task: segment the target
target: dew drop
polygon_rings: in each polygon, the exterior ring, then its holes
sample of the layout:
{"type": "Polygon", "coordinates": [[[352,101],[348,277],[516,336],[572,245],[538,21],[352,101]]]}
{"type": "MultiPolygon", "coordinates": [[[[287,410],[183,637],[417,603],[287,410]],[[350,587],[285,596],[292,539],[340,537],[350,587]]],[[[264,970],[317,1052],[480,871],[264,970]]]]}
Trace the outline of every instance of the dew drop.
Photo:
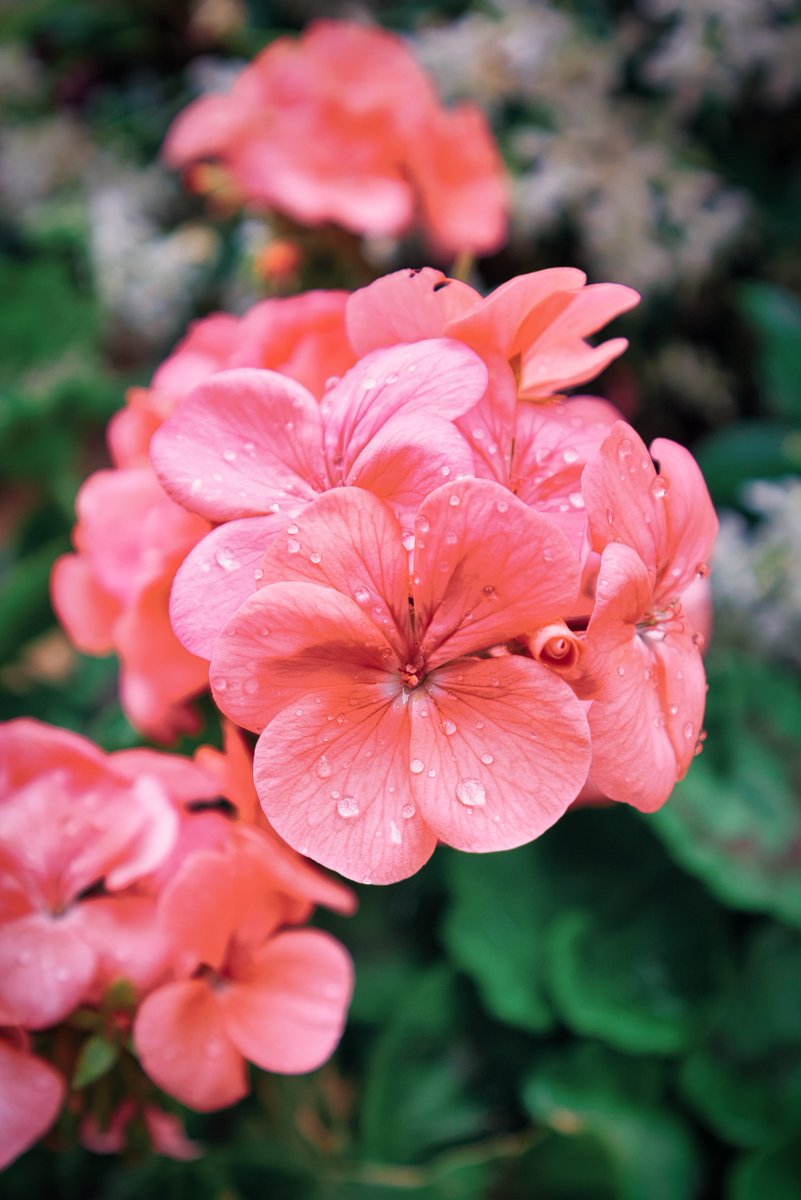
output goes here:
{"type": "Polygon", "coordinates": [[[625,668],[622,666],[618,666],[617,671],[618,675],[622,677],[625,675],[625,668]]]}
{"type": "Polygon", "coordinates": [[[223,453],[223,459],[227,462],[234,462],[237,456],[236,451],[230,449],[226,449],[223,453]]]}
{"type": "Polygon", "coordinates": [[[410,768],[411,773],[416,774],[422,773],[425,768],[423,762],[418,759],[413,759],[410,764],[410,768]]]}
{"type": "Polygon", "coordinates": [[[456,507],[460,505],[460,497],[457,495],[451,495],[449,498],[449,505],[452,507],[456,507]]]}
{"type": "Polygon", "coordinates": [[[669,488],[669,481],[661,475],[656,477],[651,486],[651,494],[656,499],[662,499],[667,495],[669,488]]]}
{"type": "Polygon", "coordinates": [[[493,763],[494,759],[493,755],[490,753],[485,753],[480,756],[481,762],[485,765],[490,765],[493,763]]]}
{"type": "Polygon", "coordinates": [[[449,737],[457,732],[457,726],[451,719],[445,719],[440,723],[440,727],[444,734],[449,737]]]}
{"type": "Polygon", "coordinates": [[[354,597],[359,604],[367,604],[371,598],[371,594],[367,588],[363,586],[357,586],[354,591],[354,597]]]}
{"type": "Polygon", "coordinates": [[[344,818],[348,819],[357,817],[359,814],[359,809],[358,804],[354,796],[350,795],[346,795],[337,801],[337,812],[344,818]]]}
{"type": "Polygon", "coordinates": [[[496,504],[496,508],[499,513],[504,513],[508,511],[509,506],[507,501],[503,500],[499,500],[496,504]]]}
{"type": "Polygon", "coordinates": [[[705,562],[702,562],[696,565],[696,575],[700,578],[706,578],[710,572],[709,564],[705,562]]]}
{"type": "Polygon", "coordinates": [[[317,565],[321,562],[321,554],[318,552],[314,552],[310,554],[310,560],[312,564],[317,565]]]}
{"type": "Polygon", "coordinates": [[[566,463],[572,464],[578,461],[579,456],[576,450],[570,448],[563,451],[563,458],[566,463]]]}
{"type": "Polygon", "coordinates": [[[461,803],[470,808],[484,806],[486,802],[486,794],[484,786],[481,781],[475,778],[468,778],[458,781],[456,788],[456,794],[457,798],[461,803]]]}
{"type": "Polygon", "coordinates": [[[401,830],[398,826],[395,821],[390,821],[390,840],[393,844],[398,845],[402,844],[403,836],[401,830]]]}
{"type": "Polygon", "coordinates": [[[446,536],[445,540],[447,545],[453,545],[457,544],[458,540],[458,535],[453,532],[449,532],[446,536]]]}
{"type": "Polygon", "coordinates": [[[239,569],[240,564],[229,548],[222,548],[215,553],[215,561],[220,568],[226,571],[233,571],[239,569]]]}
{"type": "Polygon", "coordinates": [[[483,593],[486,597],[490,598],[496,595],[496,588],[492,585],[487,584],[483,588],[483,593]]]}
{"type": "Polygon", "coordinates": [[[569,494],[568,498],[571,505],[575,508],[580,510],[585,508],[585,504],[583,496],[580,492],[574,492],[569,494]]]}
{"type": "Polygon", "coordinates": [[[295,535],[299,533],[299,528],[297,524],[293,523],[287,526],[287,533],[291,535],[295,535]]]}
{"type": "Polygon", "coordinates": [[[332,768],[330,763],[326,756],[322,755],[318,761],[316,767],[316,772],[319,778],[328,778],[332,773],[332,768]]]}
{"type": "Polygon", "coordinates": [[[416,807],[412,804],[405,804],[402,809],[402,815],[404,819],[408,820],[414,817],[416,813],[416,807]]]}
{"type": "Polygon", "coordinates": [[[335,386],[340,382],[340,376],[332,375],[326,379],[325,384],[325,390],[329,390],[335,386]]]}
{"type": "Polygon", "coordinates": [[[301,546],[300,542],[295,539],[291,538],[287,541],[287,550],[289,554],[296,554],[300,552],[301,546]]]}
{"type": "Polygon", "coordinates": [[[690,740],[695,734],[695,725],[689,721],[684,724],[683,729],[683,734],[685,739],[690,740]]]}
{"type": "Polygon", "coordinates": [[[415,536],[413,532],[406,530],[404,530],[402,534],[402,543],[406,551],[409,552],[413,551],[415,547],[415,536]]]}
{"type": "Polygon", "coordinates": [[[368,391],[373,390],[376,386],[376,380],[373,378],[365,378],[363,385],[363,390],[368,391]]]}
{"type": "Polygon", "coordinates": [[[608,524],[614,524],[615,517],[613,509],[610,507],[606,509],[606,519],[608,524]]]}

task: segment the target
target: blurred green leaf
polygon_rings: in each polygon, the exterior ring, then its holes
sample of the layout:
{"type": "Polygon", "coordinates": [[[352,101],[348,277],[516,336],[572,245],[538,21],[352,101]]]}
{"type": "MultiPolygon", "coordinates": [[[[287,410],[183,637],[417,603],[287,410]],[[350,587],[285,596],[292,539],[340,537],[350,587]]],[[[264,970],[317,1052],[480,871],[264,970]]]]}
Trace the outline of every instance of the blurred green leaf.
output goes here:
{"type": "Polygon", "coordinates": [[[501,1020],[535,1032],[545,1032],[554,1025],[553,1011],[545,993],[545,950],[543,915],[551,910],[551,880],[540,868],[542,855],[526,846],[519,850],[479,856],[440,851],[445,858],[452,899],[443,924],[443,938],[455,962],[476,982],[488,1011],[501,1020]]]}
{"type": "Polygon", "coordinates": [[[773,415],[801,424],[801,300],[785,289],[766,283],[756,282],[741,286],[739,293],[739,306],[749,321],[757,337],[759,348],[759,376],[766,406],[773,415]]]}
{"type": "Polygon", "coordinates": [[[681,1067],[682,1090],[697,1111],[726,1140],[755,1147],[795,1131],[801,1135],[801,1008],[796,998],[801,995],[801,937],[777,926],[765,925],[757,930],[750,943],[743,969],[721,1001],[717,1015],[703,1046],[695,1050],[681,1067]]]}
{"type": "Polygon", "coordinates": [[[801,926],[801,806],[798,799],[798,783],[801,778],[801,748],[797,737],[801,724],[801,686],[794,674],[740,653],[714,653],[707,662],[710,686],[706,723],[708,734],[704,754],[676,790],[667,805],[648,822],[663,839],[674,857],[685,869],[698,876],[724,903],[739,908],[770,912],[793,925],[801,926]]]}
{"type": "Polygon", "coordinates": [[[73,1089],[79,1089],[95,1082],[107,1073],[117,1062],[119,1055],[119,1049],[117,1045],[109,1041],[101,1034],[96,1034],[89,1037],[83,1044],[75,1068],[72,1079],[72,1085],[73,1089]]]}
{"type": "Polygon", "coordinates": [[[737,1164],[732,1174],[727,1191],[727,1200],[798,1200],[801,1181],[801,1141],[795,1140],[790,1144],[745,1157],[737,1164]]]}
{"type": "Polygon", "coordinates": [[[801,473],[801,433],[787,425],[766,421],[752,421],[727,425],[701,441],[693,449],[702,469],[714,502],[719,506],[736,506],[741,503],[743,486],[754,479],[774,479],[801,473]]]}
{"type": "MultiPolygon", "coordinates": [[[[654,1064],[617,1055],[598,1045],[586,1043],[544,1055],[524,1084],[523,1099],[531,1116],[551,1127],[569,1145],[576,1137],[594,1140],[600,1147],[607,1169],[599,1174],[601,1180],[607,1179],[610,1190],[598,1190],[590,1180],[585,1196],[610,1195],[619,1200],[689,1200],[697,1194],[698,1171],[694,1143],[685,1124],[664,1105],[661,1099],[661,1078],[654,1064]]],[[[581,1195],[580,1191],[549,1190],[548,1176],[538,1172],[537,1196],[581,1195]]]]}

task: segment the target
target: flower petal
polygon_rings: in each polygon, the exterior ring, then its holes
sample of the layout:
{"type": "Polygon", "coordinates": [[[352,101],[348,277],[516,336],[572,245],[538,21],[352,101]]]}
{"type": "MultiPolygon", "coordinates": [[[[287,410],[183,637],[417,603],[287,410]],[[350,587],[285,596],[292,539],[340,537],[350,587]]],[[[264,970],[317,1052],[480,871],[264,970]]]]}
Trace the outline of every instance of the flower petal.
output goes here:
{"type": "Polygon", "coordinates": [[[0,1040],[0,1172],[48,1131],[58,1115],[66,1093],[65,1082],[56,1070],[43,1060],[17,1049],[4,1040],[0,1040]]]}
{"type": "Polygon", "coordinates": [[[496,483],[486,480],[461,480],[438,489],[422,505],[417,519],[413,584],[416,621],[422,637],[422,650],[429,667],[508,640],[539,624],[564,616],[575,599],[579,584],[578,558],[565,536],[550,518],[535,512],[496,483]]]}
{"type": "Polygon", "coordinates": [[[256,591],[261,577],[259,565],[266,549],[277,532],[286,526],[287,520],[283,514],[271,514],[261,517],[251,517],[227,522],[211,531],[188,555],[175,576],[170,599],[170,615],[174,631],[185,648],[195,655],[210,659],[214,640],[245,599],[256,591]]]}
{"type": "Polygon", "coordinates": [[[353,293],[347,304],[346,321],[349,339],[358,355],[364,355],[380,347],[441,337],[446,323],[472,308],[482,298],[475,290],[458,280],[449,280],[441,271],[427,268],[396,271],[353,293]]]}
{"type": "Polygon", "coordinates": [[[0,926],[0,1004],[12,1012],[21,1024],[30,1029],[46,1028],[64,1019],[80,1004],[94,975],[96,964],[96,953],[84,941],[79,928],[73,930],[69,917],[54,918],[46,914],[32,913],[0,926]]]}
{"type": "Polygon", "coordinates": [[[279,834],[297,850],[350,878],[365,882],[390,883],[411,875],[425,863],[435,848],[436,838],[417,812],[411,792],[409,725],[399,679],[394,694],[375,696],[375,688],[351,683],[346,675],[339,691],[305,695],[295,707],[285,709],[267,726],[255,750],[254,775],[265,813],[279,834]]]}
{"type": "Polygon", "coordinates": [[[332,1054],[342,1034],[353,986],[353,965],[344,947],[331,936],[319,930],[287,931],[271,939],[254,955],[245,972],[221,997],[226,1031],[231,1040],[248,1060],[266,1070],[289,1074],[311,1071],[322,1065],[332,1054]]]}
{"type": "Polygon", "coordinates": [[[219,998],[203,980],[188,980],[165,985],[146,997],[139,1010],[134,1027],[134,1040],[144,1069],[159,1087],[189,1107],[201,1111],[210,1111],[234,1104],[249,1092],[244,1059],[226,1035],[219,998]]]}
{"type": "Polygon", "coordinates": [[[516,277],[502,285],[466,313],[451,320],[444,331],[445,335],[458,338],[475,347],[488,346],[510,358],[523,351],[520,332],[528,316],[536,307],[559,294],[559,312],[570,303],[569,294],[584,285],[586,277],[583,272],[573,268],[550,268],[516,277]]]}
{"type": "Polygon", "coordinates": [[[151,457],[162,486],[183,506],[216,522],[286,509],[312,498],[324,481],[320,412],[316,399],[299,383],[273,372],[244,368],[217,373],[196,387],[152,438],[151,457]]]}
{"type": "Polygon", "coordinates": [[[423,817],[442,841],[459,849],[482,852],[513,848],[537,838],[566,811],[586,780],[590,759],[589,733],[583,707],[565,682],[535,662],[514,655],[498,659],[457,661],[432,673],[412,698],[411,755],[420,768],[413,778],[413,789],[423,817]]]}

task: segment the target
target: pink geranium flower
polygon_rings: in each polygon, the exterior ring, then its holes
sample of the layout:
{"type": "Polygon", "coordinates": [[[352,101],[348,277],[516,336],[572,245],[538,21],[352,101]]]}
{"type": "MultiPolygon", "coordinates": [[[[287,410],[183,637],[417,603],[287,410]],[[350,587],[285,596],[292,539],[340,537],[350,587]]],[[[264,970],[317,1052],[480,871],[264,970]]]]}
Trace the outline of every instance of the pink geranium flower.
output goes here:
{"type": "Polygon", "coordinates": [[[317,21],[298,39],[278,38],[238,77],[229,95],[206,95],[189,106],[171,127],[164,149],[166,160],[176,168],[211,158],[225,167],[236,190],[252,204],[286,213],[305,226],[333,222],[358,233],[398,236],[419,222],[434,249],[447,257],[463,250],[485,253],[498,249],[507,235],[507,198],[503,163],[484,115],[468,103],[448,112],[442,109],[428,79],[397,35],[349,22],[317,21]]]}
{"type": "Polygon", "coordinates": [[[609,798],[627,801],[648,812],[661,806],[691,763],[700,736],[705,704],[706,683],[700,648],[702,640],[683,610],[681,596],[698,577],[708,575],[708,559],[719,524],[698,466],[686,449],[660,438],[650,447],[658,472],[643,442],[629,426],[619,421],[584,471],[582,488],[586,503],[593,547],[602,553],[593,613],[586,634],[584,667],[600,688],[589,715],[593,744],[592,778],[609,798]]]}
{"type": "Polygon", "coordinates": [[[284,912],[278,894],[266,889],[258,860],[231,844],[219,850],[194,853],[165,888],[159,906],[162,927],[178,950],[179,978],[152,991],[142,1004],[134,1025],[134,1038],[144,1069],[160,1087],[191,1107],[205,1111],[231,1105],[248,1093],[246,1060],[273,1072],[298,1073],[317,1068],[330,1056],[341,1035],[353,985],[352,964],[344,948],[329,935],[317,930],[281,930],[284,912]]]}
{"type": "Polygon", "coordinates": [[[211,675],[217,705],[241,725],[261,733],[255,760],[256,785],[269,820],[290,845],[351,878],[387,883],[409,876],[429,858],[438,838],[458,848],[483,851],[513,847],[536,837],[562,814],[584,783],[589,763],[589,738],[583,707],[568,685],[540,663],[515,655],[485,657],[483,652],[527,630],[560,618],[575,602],[579,581],[578,560],[567,538],[547,516],[539,515],[491,481],[466,479],[440,487],[425,500],[417,516],[412,566],[401,526],[388,505],[367,492],[345,487],[318,498],[268,550],[261,564],[264,587],[243,604],[215,644],[211,675]]]}
{"type": "Polygon", "coordinates": [[[53,601],[57,614],[78,648],[89,654],[119,653],[121,661],[121,702],[131,722],[157,740],[167,741],[197,727],[197,718],[188,701],[207,685],[207,665],[186,649],[173,634],[168,611],[170,589],[176,568],[209,528],[208,522],[175,504],[161,489],[150,466],[149,447],[153,434],[192,387],[218,370],[241,365],[278,369],[321,396],[327,376],[345,370],[354,361],[344,333],[345,292],[309,292],[305,296],[260,302],[242,317],[219,313],[198,322],[156,374],[151,389],[131,389],[126,406],[111,420],[108,437],[115,470],[97,472],[82,486],[77,503],[79,521],[74,532],[76,552],[57,561],[52,578],[53,601]]]}
{"type": "Polygon", "coordinates": [[[25,719],[0,726],[0,752],[6,772],[0,797],[0,1002],[25,1028],[40,1029],[57,1023],[82,1002],[93,998],[121,973],[142,989],[148,987],[165,968],[167,947],[154,928],[153,901],[125,890],[135,881],[157,868],[170,852],[176,836],[178,819],[157,778],[144,774],[133,782],[115,770],[112,761],[84,738],[25,719]]]}
{"type": "Polygon", "coordinates": [[[472,408],[486,391],[487,370],[480,358],[462,344],[439,339],[378,351],[365,357],[328,391],[321,405],[304,388],[272,372],[243,371],[222,373],[196,388],[153,438],[152,455],[158,477],[176,501],[219,525],[190,554],[176,577],[171,607],[174,628],[189,650],[209,658],[218,631],[259,584],[259,562],[270,540],[296,520],[313,498],[332,486],[355,485],[383,496],[402,517],[411,537],[414,511],[424,496],[446,479],[473,473],[473,454],[451,420],[472,408]]]}

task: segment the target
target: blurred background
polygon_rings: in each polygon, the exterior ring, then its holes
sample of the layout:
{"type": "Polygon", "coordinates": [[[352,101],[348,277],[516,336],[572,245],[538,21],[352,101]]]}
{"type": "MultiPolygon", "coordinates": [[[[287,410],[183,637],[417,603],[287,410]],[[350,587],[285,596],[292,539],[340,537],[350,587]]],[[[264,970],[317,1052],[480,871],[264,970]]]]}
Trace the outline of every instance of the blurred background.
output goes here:
{"type": "Polygon", "coordinates": [[[320,1072],[298,1080],[259,1076],[249,1101],[215,1116],[185,1115],[207,1153],[191,1164],[136,1153],[106,1159],[76,1147],[68,1119],[2,1177],[3,1196],[215,1198],[494,1200],[796,1200],[801,1193],[801,135],[801,12],[794,0],[450,0],[331,6],[298,0],[17,0],[0,13],[0,467],[0,718],[28,714],[84,733],[113,750],[142,743],[118,707],[116,661],[79,656],[56,624],[47,595],[51,563],[69,547],[76,490],[89,472],[107,464],[104,427],[130,386],[145,383],[193,318],[314,286],[354,287],[401,265],[424,265],[423,248],[243,215],[220,197],[194,197],[157,157],[170,120],[200,92],[223,85],[267,43],[323,14],[375,21],[402,34],[447,101],[474,98],[488,114],[514,181],[511,242],[475,267],[471,281],[485,291],[522,272],[567,264],[641,290],[644,303],[614,325],[632,346],[596,385],[646,437],[669,436],[692,448],[702,465],[723,524],[714,563],[715,629],[708,657],[710,687],[705,750],[664,810],[648,818],[620,807],[573,812],[535,844],[501,856],[465,856],[443,849],[416,878],[387,889],[361,888],[357,919],[324,918],[355,955],[358,985],[350,1023],[337,1058],[320,1072]]]}

